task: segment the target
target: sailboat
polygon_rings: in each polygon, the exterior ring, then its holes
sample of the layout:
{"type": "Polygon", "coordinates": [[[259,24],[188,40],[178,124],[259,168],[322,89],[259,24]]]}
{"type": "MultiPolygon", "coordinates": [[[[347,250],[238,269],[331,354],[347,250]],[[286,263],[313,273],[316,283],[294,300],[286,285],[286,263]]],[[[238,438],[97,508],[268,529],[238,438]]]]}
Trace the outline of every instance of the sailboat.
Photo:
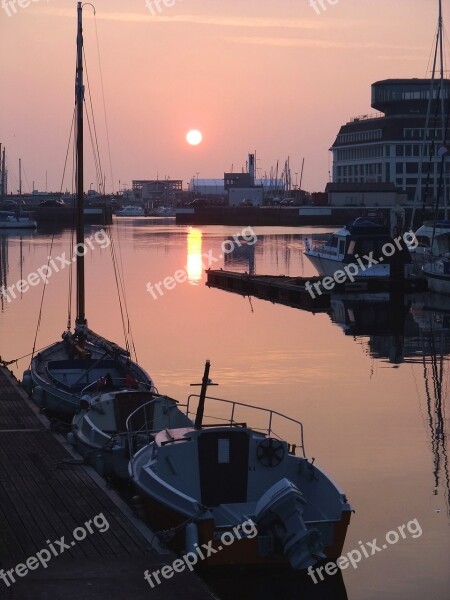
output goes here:
{"type": "Polygon", "coordinates": [[[36,221],[29,216],[18,212],[12,211],[0,211],[0,229],[35,229],[37,225],[36,221]]]}
{"type": "Polygon", "coordinates": [[[127,418],[130,454],[129,472],[142,500],[141,504],[150,523],[159,530],[159,536],[170,543],[175,551],[195,553],[199,547],[211,547],[212,551],[205,557],[204,566],[272,566],[289,565],[295,570],[302,570],[325,558],[336,559],[341,555],[352,510],[344,493],[324,471],[306,457],[301,422],[275,411],[228,400],[208,397],[210,362],[206,361],[200,395],[190,395],[186,407],[186,415],[196,414],[194,425],[161,430],[148,445],[137,448],[135,441],[141,435],[140,428],[147,429],[144,404],[127,418]],[[217,413],[215,417],[208,415],[208,419],[217,419],[218,423],[206,423],[205,406],[217,413]],[[278,436],[273,429],[282,430],[291,434],[290,443],[278,436]],[[246,425],[250,418],[253,425],[246,425]]]}
{"type": "MultiPolygon", "coordinates": [[[[6,150],[4,147],[2,155],[2,148],[0,143],[0,229],[34,229],[38,226],[36,222],[28,213],[22,213],[20,209],[16,210],[3,210],[5,203],[6,191],[6,150]]],[[[19,162],[19,167],[20,195],[22,190],[21,177],[21,162],[19,162]]]]}
{"type": "MultiPolygon", "coordinates": [[[[100,336],[89,329],[85,311],[85,267],[83,253],[77,253],[76,262],[76,301],[77,313],[74,331],[69,325],[62,335],[62,340],[54,343],[31,358],[30,368],[24,373],[23,384],[39,407],[53,413],[73,416],[80,407],[80,398],[94,392],[123,392],[130,389],[135,392],[147,394],[147,401],[156,391],[153,381],[143,368],[131,360],[130,353],[116,344],[100,336]]],[[[82,3],[78,1],[76,89],[75,101],[76,121],[76,195],[77,199],[76,222],[76,245],[84,243],[83,114],[84,91],[83,76],[83,48],[82,3]]]]}
{"type": "MultiPolygon", "coordinates": [[[[444,77],[444,53],[443,44],[444,38],[442,0],[438,1],[438,24],[436,40],[434,47],[434,59],[430,92],[421,153],[424,158],[426,145],[432,137],[431,133],[436,129],[441,129],[441,146],[438,151],[435,159],[440,157],[441,161],[434,220],[424,222],[415,233],[418,244],[416,248],[410,249],[413,259],[417,274],[427,276],[435,270],[437,275],[441,275],[443,271],[442,265],[438,264],[436,268],[430,266],[436,259],[450,253],[450,222],[448,218],[448,176],[445,166],[447,150],[446,144],[448,124],[449,87],[448,82],[444,77]],[[444,218],[440,220],[440,211],[439,202],[444,195],[444,218]],[[430,123],[433,111],[435,113],[436,127],[431,128],[430,123]],[[436,72],[439,67],[439,79],[436,78],[436,72]]],[[[411,228],[414,224],[416,207],[420,192],[426,198],[428,187],[428,177],[425,193],[422,188],[422,161],[419,166],[419,175],[411,218],[411,228]]],[[[429,169],[434,168],[434,163],[431,152],[429,169]]],[[[425,200],[424,198],[422,211],[425,212],[425,200]]]]}

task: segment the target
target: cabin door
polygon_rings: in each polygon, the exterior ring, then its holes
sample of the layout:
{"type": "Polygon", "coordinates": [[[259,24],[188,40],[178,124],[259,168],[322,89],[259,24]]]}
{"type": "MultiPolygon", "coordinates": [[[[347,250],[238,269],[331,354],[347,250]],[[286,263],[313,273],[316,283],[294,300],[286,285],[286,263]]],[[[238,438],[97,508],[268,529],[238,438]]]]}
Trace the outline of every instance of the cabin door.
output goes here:
{"type": "Polygon", "coordinates": [[[247,432],[228,432],[224,431],[216,432],[203,431],[198,438],[199,470],[200,474],[201,502],[207,506],[217,506],[224,503],[239,503],[246,502],[247,496],[249,438],[247,432]]]}

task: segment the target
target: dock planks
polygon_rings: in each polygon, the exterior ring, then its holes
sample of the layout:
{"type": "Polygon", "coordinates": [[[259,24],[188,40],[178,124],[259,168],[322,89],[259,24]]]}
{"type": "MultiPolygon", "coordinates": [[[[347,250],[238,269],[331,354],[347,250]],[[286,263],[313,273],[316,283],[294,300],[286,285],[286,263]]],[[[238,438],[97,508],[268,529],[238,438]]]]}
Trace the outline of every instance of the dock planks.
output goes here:
{"type": "Polygon", "coordinates": [[[150,533],[143,524],[137,525],[131,511],[114,492],[108,490],[105,483],[87,466],[70,463],[73,457],[58,437],[50,431],[49,426],[10,374],[0,367],[0,568],[8,571],[63,537],[69,547],[60,555],[51,558],[46,569],[42,565],[22,577],[12,574],[16,581],[9,586],[0,578],[0,599],[40,600],[45,598],[84,599],[113,600],[131,597],[135,600],[146,598],[195,598],[199,600],[212,597],[200,580],[188,573],[181,573],[152,590],[142,575],[146,569],[152,571],[172,562],[174,556],[157,554],[150,545],[150,533]],[[74,541],[73,531],[100,514],[105,518],[96,520],[103,532],[93,524],[83,540],[74,541]],[[109,527],[106,531],[105,519],[109,527]]]}
{"type": "Polygon", "coordinates": [[[207,286],[246,296],[252,296],[268,301],[302,309],[313,313],[328,312],[331,308],[331,299],[333,294],[344,294],[383,293],[397,294],[417,292],[426,290],[426,280],[421,278],[413,279],[402,279],[370,277],[357,277],[352,281],[334,285],[331,291],[327,291],[321,286],[319,295],[313,285],[323,281],[324,277],[292,277],[281,275],[255,275],[219,269],[221,270],[207,270],[207,286]],[[308,287],[312,290],[312,294],[308,291],[308,287]]]}

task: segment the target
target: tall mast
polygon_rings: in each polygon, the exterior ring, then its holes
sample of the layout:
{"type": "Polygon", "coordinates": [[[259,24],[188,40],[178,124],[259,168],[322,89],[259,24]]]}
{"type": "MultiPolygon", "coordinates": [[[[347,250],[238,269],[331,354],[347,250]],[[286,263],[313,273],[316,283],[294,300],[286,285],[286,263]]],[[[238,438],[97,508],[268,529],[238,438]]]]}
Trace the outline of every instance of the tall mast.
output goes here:
{"type": "MultiPolygon", "coordinates": [[[[438,60],[440,64],[439,73],[439,83],[437,87],[437,98],[440,102],[441,122],[441,143],[444,144],[446,137],[446,131],[445,104],[447,89],[444,85],[443,27],[443,21],[442,0],[438,0],[438,26],[434,48],[434,53],[431,82],[427,112],[425,122],[425,126],[418,172],[418,178],[412,210],[411,216],[410,227],[413,228],[415,221],[416,207],[420,196],[423,196],[422,181],[422,171],[424,152],[427,142],[427,135],[430,125],[432,104],[435,97],[435,84],[438,60]]],[[[444,180],[445,218],[447,218],[447,175],[444,180]]],[[[424,210],[426,197],[423,200],[423,208],[424,210]]],[[[436,108],[436,115],[439,108],[436,108]]]]}
{"type": "Polygon", "coordinates": [[[19,194],[21,197],[22,193],[22,171],[21,164],[21,160],[19,157],[19,194]]]}
{"type": "MultiPolygon", "coordinates": [[[[77,244],[84,244],[84,183],[83,160],[83,104],[84,96],[83,73],[83,41],[82,18],[82,3],[78,1],[77,59],[76,78],[76,116],[77,120],[76,177],[76,194],[77,198],[76,229],[76,236],[77,248],[83,247],[77,244]]],[[[78,252],[76,261],[77,273],[77,307],[76,328],[81,331],[86,327],[85,308],[84,263],[84,259],[83,252],[78,252]]]]}
{"type": "MultiPolygon", "coordinates": [[[[446,111],[445,107],[447,98],[445,97],[444,78],[444,67],[443,44],[443,23],[442,4],[442,0],[439,0],[439,44],[440,64],[441,108],[442,141],[442,145],[446,143],[446,130],[447,126],[446,111]]],[[[444,219],[447,219],[448,213],[447,183],[447,175],[443,179],[444,203],[444,219]]]]}

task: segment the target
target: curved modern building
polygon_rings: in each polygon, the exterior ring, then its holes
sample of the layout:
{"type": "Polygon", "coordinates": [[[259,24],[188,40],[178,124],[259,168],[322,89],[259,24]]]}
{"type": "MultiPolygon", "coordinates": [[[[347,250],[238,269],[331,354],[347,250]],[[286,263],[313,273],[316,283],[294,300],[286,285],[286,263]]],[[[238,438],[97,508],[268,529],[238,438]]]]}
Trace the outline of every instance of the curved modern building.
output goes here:
{"type": "MultiPolygon", "coordinates": [[[[423,200],[426,189],[426,203],[429,207],[437,197],[443,141],[449,139],[443,130],[447,126],[450,94],[450,80],[444,79],[442,86],[439,80],[423,79],[390,79],[373,83],[372,88],[372,108],[380,112],[374,115],[365,115],[354,118],[342,126],[331,149],[333,153],[333,183],[349,184],[374,183],[382,184],[391,183],[406,193],[409,201],[414,200],[419,179],[422,190],[419,197],[423,200]]],[[[445,177],[447,190],[450,189],[450,152],[447,160],[445,177]]]]}

